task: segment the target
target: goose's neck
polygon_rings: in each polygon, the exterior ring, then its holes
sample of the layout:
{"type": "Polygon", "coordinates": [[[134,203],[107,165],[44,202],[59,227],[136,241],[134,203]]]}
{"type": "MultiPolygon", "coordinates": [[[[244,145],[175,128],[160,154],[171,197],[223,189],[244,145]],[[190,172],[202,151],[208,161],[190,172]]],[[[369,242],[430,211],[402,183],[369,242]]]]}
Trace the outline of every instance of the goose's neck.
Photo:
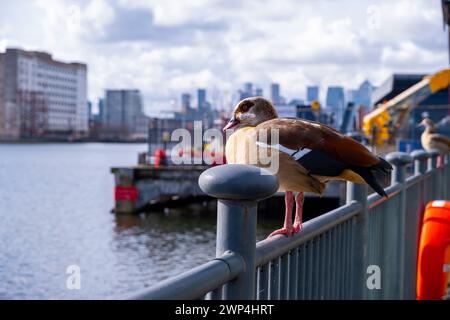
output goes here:
{"type": "Polygon", "coordinates": [[[426,127],[424,132],[428,134],[436,132],[435,131],[435,129],[434,128],[430,126],[426,126],[426,127]]]}

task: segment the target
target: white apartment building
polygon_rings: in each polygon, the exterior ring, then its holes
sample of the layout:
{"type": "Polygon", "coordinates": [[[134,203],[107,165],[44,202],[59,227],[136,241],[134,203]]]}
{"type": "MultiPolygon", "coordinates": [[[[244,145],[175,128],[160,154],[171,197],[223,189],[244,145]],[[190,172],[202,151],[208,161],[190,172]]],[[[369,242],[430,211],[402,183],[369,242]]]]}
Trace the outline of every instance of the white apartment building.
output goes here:
{"type": "Polygon", "coordinates": [[[79,63],[66,63],[54,60],[50,54],[41,52],[33,52],[16,49],[7,49],[5,53],[1,54],[0,63],[0,91],[0,123],[0,137],[11,139],[49,137],[85,136],[88,131],[87,81],[87,65],[79,63]]]}

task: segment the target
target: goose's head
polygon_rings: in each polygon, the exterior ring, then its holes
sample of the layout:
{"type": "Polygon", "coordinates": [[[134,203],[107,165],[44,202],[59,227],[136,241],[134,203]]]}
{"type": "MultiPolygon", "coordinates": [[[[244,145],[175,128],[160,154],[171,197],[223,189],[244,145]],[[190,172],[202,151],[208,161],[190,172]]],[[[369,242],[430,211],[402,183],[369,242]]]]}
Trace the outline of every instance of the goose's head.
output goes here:
{"type": "Polygon", "coordinates": [[[277,113],[274,107],[271,102],[264,98],[260,97],[250,97],[252,98],[247,98],[239,102],[236,107],[231,118],[228,123],[224,128],[223,131],[233,128],[238,129],[243,127],[252,126],[256,126],[264,122],[278,117],[277,113]]]}
{"type": "Polygon", "coordinates": [[[433,121],[429,118],[426,117],[420,122],[418,126],[422,126],[429,130],[430,131],[434,131],[435,129],[435,125],[433,121]]]}

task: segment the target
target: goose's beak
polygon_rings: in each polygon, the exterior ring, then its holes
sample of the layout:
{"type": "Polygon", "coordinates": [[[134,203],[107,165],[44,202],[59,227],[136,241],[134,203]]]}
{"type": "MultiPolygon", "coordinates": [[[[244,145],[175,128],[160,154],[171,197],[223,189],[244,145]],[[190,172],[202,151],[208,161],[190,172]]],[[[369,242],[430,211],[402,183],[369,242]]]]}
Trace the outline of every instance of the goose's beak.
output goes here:
{"type": "Polygon", "coordinates": [[[229,129],[234,127],[239,124],[239,120],[234,117],[236,116],[233,116],[229,121],[225,127],[223,129],[224,132],[229,129]]]}

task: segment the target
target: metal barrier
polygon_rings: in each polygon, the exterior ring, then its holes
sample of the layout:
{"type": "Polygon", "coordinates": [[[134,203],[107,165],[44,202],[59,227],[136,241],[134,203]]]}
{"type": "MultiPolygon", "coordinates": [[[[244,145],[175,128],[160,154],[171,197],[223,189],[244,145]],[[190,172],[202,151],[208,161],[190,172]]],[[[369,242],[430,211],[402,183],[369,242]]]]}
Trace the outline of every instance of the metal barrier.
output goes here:
{"type": "Polygon", "coordinates": [[[390,186],[386,188],[387,199],[375,194],[367,196],[367,186],[347,183],[347,204],[343,206],[304,223],[302,231],[290,238],[280,235],[256,243],[257,201],[272,195],[278,188],[277,178],[270,175],[261,175],[261,169],[252,166],[238,165],[223,165],[206,170],[199,179],[200,186],[204,192],[218,199],[218,214],[216,259],[173,278],[168,279],[131,298],[136,299],[254,299],[262,300],[275,299],[415,299],[417,246],[423,211],[427,202],[431,200],[450,198],[450,170],[449,155],[445,155],[444,166],[436,168],[438,152],[415,151],[410,155],[400,152],[388,154],[387,159],[394,167],[390,186]]]}

